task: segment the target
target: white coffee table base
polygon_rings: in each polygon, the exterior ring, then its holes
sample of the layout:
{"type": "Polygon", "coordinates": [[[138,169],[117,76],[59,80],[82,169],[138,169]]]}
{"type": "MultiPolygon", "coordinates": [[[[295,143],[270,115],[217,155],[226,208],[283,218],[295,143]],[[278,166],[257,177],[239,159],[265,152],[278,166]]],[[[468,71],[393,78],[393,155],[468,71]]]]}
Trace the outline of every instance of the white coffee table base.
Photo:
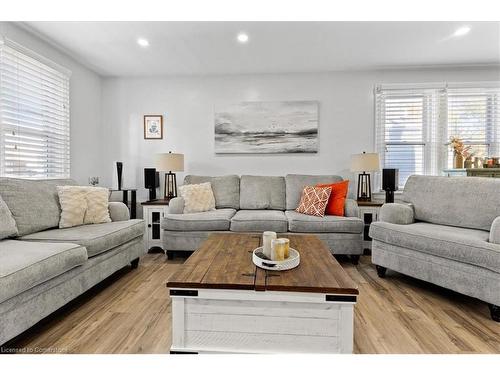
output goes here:
{"type": "Polygon", "coordinates": [[[172,300],[172,340],[171,353],[326,353],[352,353],[353,345],[353,308],[356,301],[356,295],[337,295],[333,294],[238,290],[171,288],[170,293],[172,300]]]}

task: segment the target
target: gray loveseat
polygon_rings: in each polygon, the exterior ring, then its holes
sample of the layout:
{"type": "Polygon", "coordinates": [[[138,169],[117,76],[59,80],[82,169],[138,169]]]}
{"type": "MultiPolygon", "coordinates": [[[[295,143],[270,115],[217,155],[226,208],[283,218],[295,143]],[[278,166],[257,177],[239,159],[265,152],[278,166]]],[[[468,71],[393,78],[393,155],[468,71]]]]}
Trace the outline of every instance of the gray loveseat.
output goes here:
{"type": "Polygon", "coordinates": [[[57,230],[60,213],[60,208],[56,189],[56,185],[77,185],[73,180],[54,180],[32,181],[20,179],[0,178],[0,196],[4,202],[4,219],[0,226],[0,233],[5,232],[5,202],[15,221],[18,232],[17,236],[0,240],[0,344],[5,343],[126,265],[131,264],[133,268],[137,267],[140,256],[144,253],[143,236],[144,230],[142,220],[129,220],[128,208],[122,203],[111,202],[109,206],[112,222],[57,230]]]}
{"type": "Polygon", "coordinates": [[[216,210],[207,212],[183,214],[184,202],[183,198],[175,198],[170,201],[169,212],[162,220],[161,226],[164,230],[164,245],[168,255],[176,251],[194,251],[212,232],[251,232],[274,231],[278,233],[314,233],[326,243],[334,254],[349,254],[355,264],[363,250],[362,240],[363,222],[358,216],[358,207],[356,201],[347,198],[345,206],[345,217],[333,216],[318,217],[301,214],[295,211],[299,203],[303,188],[308,185],[343,181],[342,177],[333,175],[295,175],[291,174],[284,177],[278,176],[240,176],[234,175],[215,177],[187,175],[183,184],[193,184],[205,182],[211,182],[216,202],[216,210]]]}
{"type": "Polygon", "coordinates": [[[479,299],[488,303],[493,320],[500,321],[500,180],[491,178],[411,176],[406,183],[402,197],[403,203],[384,204],[381,209],[378,222],[372,223],[369,233],[373,240],[372,247],[372,262],[376,265],[379,276],[384,277],[387,268],[406,274],[479,299]]]}

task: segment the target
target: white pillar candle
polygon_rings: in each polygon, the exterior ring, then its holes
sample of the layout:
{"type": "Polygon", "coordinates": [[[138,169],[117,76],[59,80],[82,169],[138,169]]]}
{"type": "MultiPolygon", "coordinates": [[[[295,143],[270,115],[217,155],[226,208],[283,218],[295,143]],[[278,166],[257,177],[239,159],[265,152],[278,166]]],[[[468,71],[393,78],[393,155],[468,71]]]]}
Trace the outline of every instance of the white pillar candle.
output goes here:
{"type": "Polygon", "coordinates": [[[271,241],[277,238],[277,236],[276,232],[269,231],[265,231],[264,233],[263,231],[263,252],[266,257],[270,259],[271,259],[271,255],[272,247],[271,241]]]}

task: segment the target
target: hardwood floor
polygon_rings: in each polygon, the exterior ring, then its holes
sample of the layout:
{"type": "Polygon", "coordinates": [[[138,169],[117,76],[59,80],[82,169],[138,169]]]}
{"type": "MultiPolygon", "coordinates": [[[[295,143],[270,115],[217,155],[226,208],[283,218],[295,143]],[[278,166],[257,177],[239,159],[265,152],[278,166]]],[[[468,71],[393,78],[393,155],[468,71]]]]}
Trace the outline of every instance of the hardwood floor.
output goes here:
{"type": "MultiPolygon", "coordinates": [[[[354,335],[354,353],[500,353],[500,324],[491,320],[485,303],[388,270],[386,279],[379,279],[369,256],[363,256],[358,266],[354,266],[344,259],[338,259],[358,285],[360,294],[355,310],[354,335]]],[[[170,301],[165,285],[167,279],[183,261],[182,259],[166,260],[164,254],[147,254],[141,260],[138,270],[124,269],[34,327],[7,345],[11,348],[34,348],[41,352],[94,353],[169,353],[171,329],[170,301]]]]}

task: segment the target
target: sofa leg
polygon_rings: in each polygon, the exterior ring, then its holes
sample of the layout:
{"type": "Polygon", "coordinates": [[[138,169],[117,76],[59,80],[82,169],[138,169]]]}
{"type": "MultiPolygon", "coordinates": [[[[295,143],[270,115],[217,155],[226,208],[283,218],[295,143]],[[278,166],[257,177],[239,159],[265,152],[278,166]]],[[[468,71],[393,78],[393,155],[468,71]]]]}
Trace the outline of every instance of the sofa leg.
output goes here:
{"type": "Polygon", "coordinates": [[[168,261],[169,260],[175,259],[174,258],[174,252],[172,251],[167,250],[166,253],[168,261]]]}
{"type": "Polygon", "coordinates": [[[387,268],[382,266],[376,265],[376,267],[377,273],[380,278],[384,278],[386,274],[387,268]]]}
{"type": "Polygon", "coordinates": [[[354,265],[358,265],[360,257],[360,255],[350,255],[351,263],[354,265]]]}
{"type": "Polygon", "coordinates": [[[137,269],[139,264],[139,258],[137,258],[131,261],[131,268],[133,269],[137,269]]]}
{"type": "Polygon", "coordinates": [[[491,304],[489,304],[490,314],[491,312],[491,317],[494,321],[499,322],[500,322],[500,306],[491,304]]]}

